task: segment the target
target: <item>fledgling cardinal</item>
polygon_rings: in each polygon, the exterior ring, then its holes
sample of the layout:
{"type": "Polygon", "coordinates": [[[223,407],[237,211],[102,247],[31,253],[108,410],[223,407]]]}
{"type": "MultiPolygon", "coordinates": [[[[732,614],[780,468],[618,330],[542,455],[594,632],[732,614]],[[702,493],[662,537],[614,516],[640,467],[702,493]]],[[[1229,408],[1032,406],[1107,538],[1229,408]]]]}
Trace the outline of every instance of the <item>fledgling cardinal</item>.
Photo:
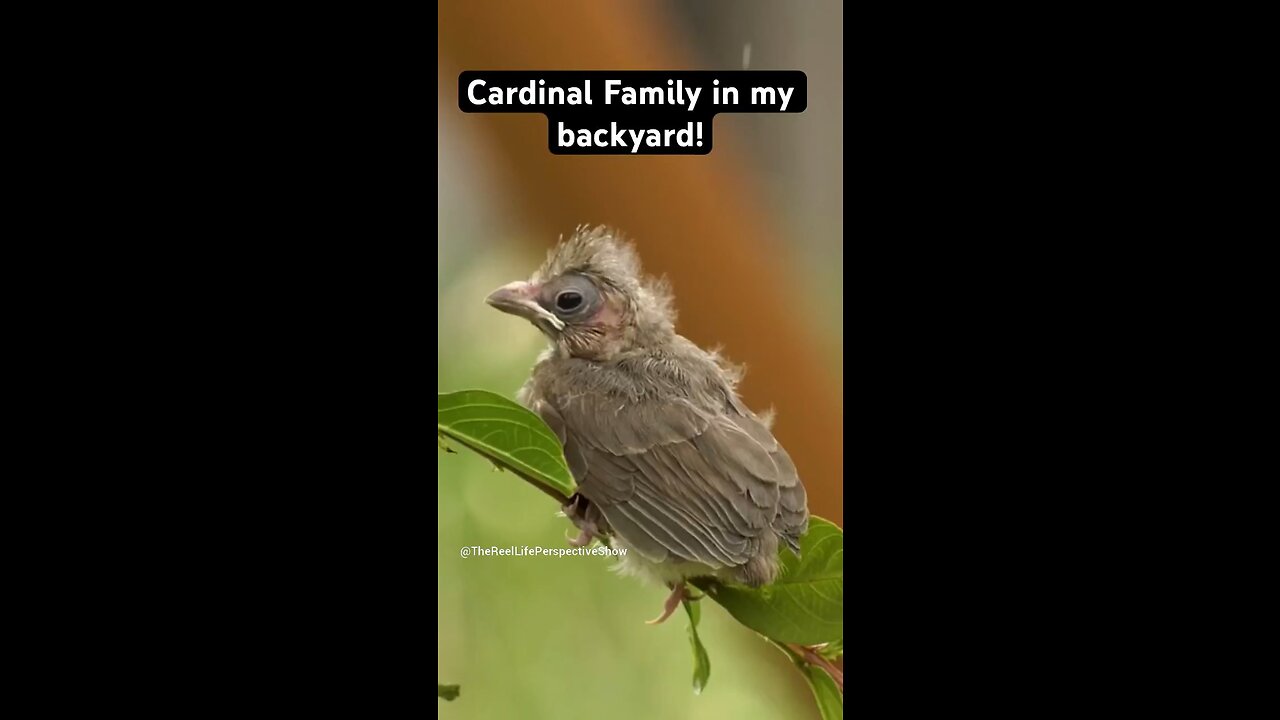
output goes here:
{"type": "Polygon", "coordinates": [[[797,553],[808,524],[806,494],[791,459],[770,432],[767,423],[747,408],[735,392],[740,372],[675,332],[671,295],[665,283],[643,276],[635,250],[607,227],[581,228],[553,249],[529,282],[514,282],[496,290],[486,300],[492,307],[528,319],[550,339],[551,347],[540,357],[519,396],[522,402],[540,415],[559,437],[579,489],[563,509],[582,532],[572,544],[585,546],[595,534],[611,534],[627,553],[621,558],[623,571],[656,579],[673,588],[656,623],[669,617],[685,597],[685,579],[704,575],[758,587],[777,578],[779,539],[797,553]]]}

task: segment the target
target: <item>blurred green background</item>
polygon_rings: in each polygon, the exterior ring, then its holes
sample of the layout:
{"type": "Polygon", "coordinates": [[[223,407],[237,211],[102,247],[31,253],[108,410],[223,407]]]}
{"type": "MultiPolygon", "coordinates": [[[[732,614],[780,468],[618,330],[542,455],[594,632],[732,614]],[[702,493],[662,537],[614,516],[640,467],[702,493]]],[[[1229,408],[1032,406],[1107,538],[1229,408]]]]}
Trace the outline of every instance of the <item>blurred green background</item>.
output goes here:
{"type": "MultiPolygon", "coordinates": [[[[723,344],[728,357],[749,367],[742,394],[759,411],[772,406],[779,412],[776,433],[794,457],[810,495],[811,511],[843,525],[843,70],[842,8],[839,2],[638,2],[469,3],[444,1],[439,8],[438,215],[438,390],[481,388],[513,396],[546,341],[531,325],[487,307],[482,299],[498,285],[527,277],[559,234],[582,222],[615,224],[634,237],[648,269],[671,276],[681,314],[678,330],[704,345],[723,344]],[[717,117],[713,155],[688,158],[611,158],[549,157],[542,116],[465,115],[456,110],[456,72],[467,69],[741,69],[746,54],[752,69],[800,69],[809,77],[809,109],[801,115],[738,115],[717,117]]],[[[440,718],[556,718],[583,714],[618,719],[732,718],[738,720],[818,717],[807,687],[782,655],[711,603],[705,603],[700,632],[711,659],[711,679],[700,697],[691,691],[692,662],[683,612],[658,627],[643,623],[658,614],[667,590],[613,574],[611,558],[460,557],[461,546],[564,546],[573,528],[546,496],[463,449],[438,458],[438,682],[461,684],[461,698],[438,702],[440,718]]]]}

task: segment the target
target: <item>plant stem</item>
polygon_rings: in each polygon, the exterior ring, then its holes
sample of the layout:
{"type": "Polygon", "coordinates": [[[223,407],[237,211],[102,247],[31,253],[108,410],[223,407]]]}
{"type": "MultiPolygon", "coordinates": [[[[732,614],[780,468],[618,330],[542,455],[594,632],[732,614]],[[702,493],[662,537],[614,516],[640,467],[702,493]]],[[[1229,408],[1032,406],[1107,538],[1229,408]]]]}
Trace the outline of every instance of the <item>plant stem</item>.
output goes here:
{"type": "Polygon", "coordinates": [[[831,676],[842,695],[844,691],[843,680],[843,671],[831,661],[824,658],[808,646],[787,643],[787,647],[810,664],[821,668],[831,676]]]}

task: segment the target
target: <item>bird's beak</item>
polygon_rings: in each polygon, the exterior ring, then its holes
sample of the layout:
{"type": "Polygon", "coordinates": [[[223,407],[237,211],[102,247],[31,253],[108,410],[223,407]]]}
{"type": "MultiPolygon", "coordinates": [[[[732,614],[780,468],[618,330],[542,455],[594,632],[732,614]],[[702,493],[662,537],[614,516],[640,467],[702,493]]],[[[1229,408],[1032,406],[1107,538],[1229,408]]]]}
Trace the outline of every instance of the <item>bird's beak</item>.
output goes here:
{"type": "Polygon", "coordinates": [[[530,283],[517,281],[503,286],[491,293],[486,299],[486,303],[501,311],[522,317],[536,324],[543,320],[557,330],[563,329],[565,323],[537,303],[537,286],[530,283]]]}

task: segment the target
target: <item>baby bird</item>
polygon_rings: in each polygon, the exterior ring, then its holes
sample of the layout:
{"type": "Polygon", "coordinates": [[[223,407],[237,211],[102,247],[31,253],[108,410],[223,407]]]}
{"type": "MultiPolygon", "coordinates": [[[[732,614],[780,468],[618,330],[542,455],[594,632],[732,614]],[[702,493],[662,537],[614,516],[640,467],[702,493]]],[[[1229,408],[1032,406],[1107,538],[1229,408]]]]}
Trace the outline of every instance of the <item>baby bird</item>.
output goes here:
{"type": "Polygon", "coordinates": [[[685,597],[685,579],[708,576],[755,587],[777,579],[779,539],[796,554],[808,524],[806,493],[791,459],[770,432],[767,422],[748,409],[735,392],[740,371],[675,332],[671,293],[664,282],[643,276],[636,251],[610,228],[579,229],[549,252],[547,260],[528,282],[511,282],[487,296],[488,305],[528,320],[547,336],[551,347],[538,359],[519,399],[542,418],[558,436],[578,489],[563,510],[582,532],[573,544],[583,546],[599,533],[613,536],[616,546],[628,550],[621,560],[622,571],[656,579],[673,588],[656,623],[667,619],[685,597]]]}

